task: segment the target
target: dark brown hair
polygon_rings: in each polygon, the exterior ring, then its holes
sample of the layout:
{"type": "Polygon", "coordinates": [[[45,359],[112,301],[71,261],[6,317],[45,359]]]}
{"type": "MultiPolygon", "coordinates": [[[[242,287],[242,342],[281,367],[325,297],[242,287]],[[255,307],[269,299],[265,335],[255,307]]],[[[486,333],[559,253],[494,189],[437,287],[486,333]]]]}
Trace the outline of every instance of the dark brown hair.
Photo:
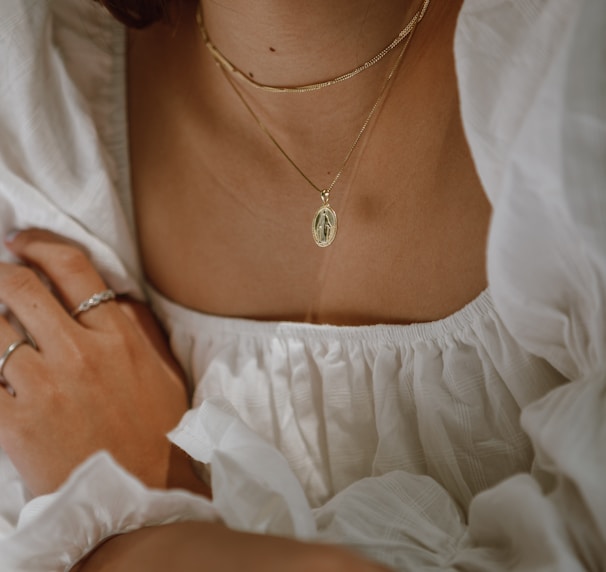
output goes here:
{"type": "Polygon", "coordinates": [[[136,28],[143,28],[155,22],[162,20],[169,21],[169,9],[176,0],[94,0],[102,5],[118,20],[129,27],[136,28]]]}

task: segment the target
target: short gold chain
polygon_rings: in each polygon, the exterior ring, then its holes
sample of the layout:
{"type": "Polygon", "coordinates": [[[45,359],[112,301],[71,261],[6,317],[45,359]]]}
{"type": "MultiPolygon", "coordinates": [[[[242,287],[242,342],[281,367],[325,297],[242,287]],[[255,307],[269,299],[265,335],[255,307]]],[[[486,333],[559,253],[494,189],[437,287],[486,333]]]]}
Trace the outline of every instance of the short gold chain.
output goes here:
{"type": "Polygon", "coordinates": [[[347,80],[370,68],[380,61],[403,41],[410,36],[417,24],[422,20],[431,0],[424,0],[422,7],[415,14],[410,21],[399,33],[393,41],[376,55],[356,68],[335,78],[315,83],[297,86],[275,86],[263,84],[256,81],[233,64],[210,39],[204,24],[201,3],[198,4],[196,18],[204,43],[215,61],[225,70],[233,74],[254,87],[265,91],[281,93],[289,92],[300,93],[319,90],[347,80]]]}

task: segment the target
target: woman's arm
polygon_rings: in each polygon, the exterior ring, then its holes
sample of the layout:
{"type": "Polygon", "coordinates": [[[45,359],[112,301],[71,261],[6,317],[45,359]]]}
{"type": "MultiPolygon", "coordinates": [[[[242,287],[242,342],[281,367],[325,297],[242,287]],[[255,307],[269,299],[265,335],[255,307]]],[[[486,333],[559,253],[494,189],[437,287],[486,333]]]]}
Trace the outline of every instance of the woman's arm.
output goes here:
{"type": "Polygon", "coordinates": [[[74,568],[74,572],[165,572],[169,570],[176,572],[243,572],[347,572],[387,572],[387,569],[337,546],[304,543],[289,539],[233,531],[220,524],[207,522],[184,522],[142,529],[112,538],[98,548],[84,561],[74,568]]]}

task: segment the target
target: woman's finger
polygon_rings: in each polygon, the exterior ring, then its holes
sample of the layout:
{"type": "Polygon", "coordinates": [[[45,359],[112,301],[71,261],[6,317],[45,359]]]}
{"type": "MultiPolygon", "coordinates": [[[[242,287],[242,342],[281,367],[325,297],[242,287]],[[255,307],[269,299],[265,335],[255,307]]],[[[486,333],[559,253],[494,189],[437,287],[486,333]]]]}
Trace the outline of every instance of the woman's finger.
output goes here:
{"type": "Polygon", "coordinates": [[[7,306],[22,325],[33,337],[39,347],[43,350],[47,344],[52,344],[54,340],[63,333],[74,327],[73,322],[59,302],[40,281],[34,271],[24,266],[0,262],[0,301],[7,306]]]}
{"type": "MultiPolygon", "coordinates": [[[[27,263],[39,269],[50,279],[69,314],[77,311],[79,306],[94,296],[107,291],[107,287],[83,250],[67,240],[49,231],[38,229],[28,229],[11,236],[5,242],[14,254],[27,263]]],[[[109,296],[101,296],[89,305],[89,309],[78,313],[76,320],[81,324],[94,329],[114,329],[117,320],[125,318],[109,296]]]]}

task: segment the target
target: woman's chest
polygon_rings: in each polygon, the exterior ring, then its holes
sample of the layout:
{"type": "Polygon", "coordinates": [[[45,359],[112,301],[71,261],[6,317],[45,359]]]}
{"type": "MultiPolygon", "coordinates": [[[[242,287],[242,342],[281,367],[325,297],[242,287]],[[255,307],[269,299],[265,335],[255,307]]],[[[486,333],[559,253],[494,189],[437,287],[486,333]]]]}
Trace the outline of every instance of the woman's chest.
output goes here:
{"type": "Polygon", "coordinates": [[[322,203],[318,193],[294,177],[275,181],[260,169],[249,169],[233,157],[215,157],[201,167],[195,157],[160,163],[135,160],[135,200],[139,242],[148,279],[160,290],[179,303],[209,313],[253,318],[338,323],[404,323],[436,320],[460,308],[485,288],[484,252],[489,208],[473,177],[447,168],[441,173],[419,174],[419,166],[395,158],[386,173],[359,175],[352,184],[334,188],[330,203],[337,216],[337,236],[327,248],[318,248],[312,236],[312,221],[322,203]]]}

